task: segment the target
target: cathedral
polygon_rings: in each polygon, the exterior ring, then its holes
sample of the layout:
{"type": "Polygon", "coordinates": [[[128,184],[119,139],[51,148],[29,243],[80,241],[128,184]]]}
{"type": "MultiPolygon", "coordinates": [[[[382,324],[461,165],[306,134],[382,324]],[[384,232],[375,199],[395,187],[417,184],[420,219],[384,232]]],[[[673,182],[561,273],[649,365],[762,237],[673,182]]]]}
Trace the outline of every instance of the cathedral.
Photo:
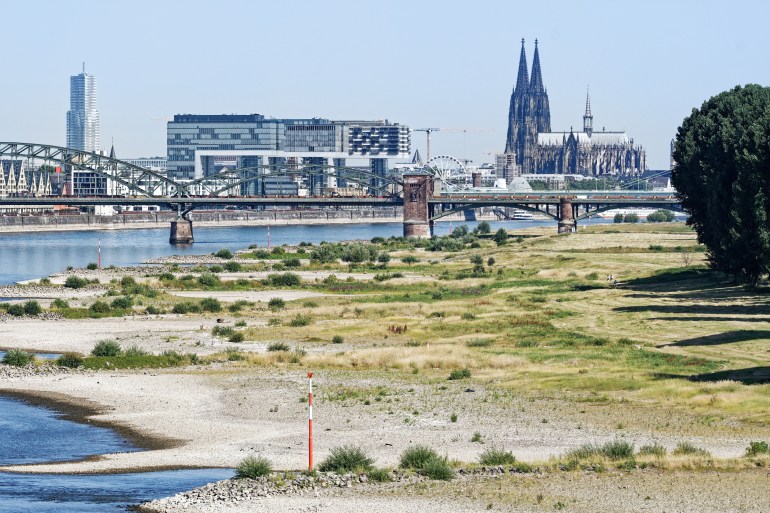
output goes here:
{"type": "Polygon", "coordinates": [[[594,131],[590,100],[588,93],[582,131],[551,132],[549,97],[543,83],[537,39],[535,45],[531,75],[529,75],[523,38],[516,84],[511,96],[505,154],[514,157],[507,160],[515,162],[514,169],[505,169],[506,178],[521,174],[547,173],[552,174],[580,174],[588,176],[609,175],[629,175],[638,174],[646,170],[645,153],[641,146],[636,146],[626,133],[621,131],[594,131]]]}

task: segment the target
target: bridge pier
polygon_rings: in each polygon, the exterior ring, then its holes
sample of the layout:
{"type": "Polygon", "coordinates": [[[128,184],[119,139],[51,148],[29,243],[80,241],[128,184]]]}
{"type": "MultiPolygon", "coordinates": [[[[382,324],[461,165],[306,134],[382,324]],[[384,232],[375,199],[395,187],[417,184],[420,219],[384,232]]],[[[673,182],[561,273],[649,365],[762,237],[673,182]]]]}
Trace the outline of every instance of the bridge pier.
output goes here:
{"type": "Polygon", "coordinates": [[[191,220],[179,218],[171,222],[170,235],[169,242],[172,244],[191,244],[194,242],[193,231],[193,224],[191,220]]]}
{"type": "Polygon", "coordinates": [[[575,217],[572,203],[570,198],[563,197],[560,198],[558,214],[558,233],[571,233],[577,230],[576,229],[577,223],[575,217]]]}
{"type": "Polygon", "coordinates": [[[432,175],[425,173],[415,173],[413,174],[404,174],[403,179],[403,195],[404,199],[403,214],[403,233],[405,237],[430,238],[433,232],[433,222],[430,218],[430,210],[428,202],[428,198],[433,194],[433,179],[432,175]]]}

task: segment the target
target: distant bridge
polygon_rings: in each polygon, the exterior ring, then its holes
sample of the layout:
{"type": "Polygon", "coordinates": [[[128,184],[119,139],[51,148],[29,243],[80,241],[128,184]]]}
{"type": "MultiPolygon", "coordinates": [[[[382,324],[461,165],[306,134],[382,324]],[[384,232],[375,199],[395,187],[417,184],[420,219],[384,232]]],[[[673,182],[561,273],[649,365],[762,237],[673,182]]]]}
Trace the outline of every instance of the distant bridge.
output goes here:
{"type": "Polygon", "coordinates": [[[661,208],[680,210],[679,200],[674,193],[624,190],[592,191],[555,191],[529,192],[486,189],[471,189],[460,191],[441,191],[439,180],[428,172],[407,173],[402,179],[386,178],[361,168],[303,164],[267,165],[226,171],[191,181],[175,181],[158,172],[98,154],[56,146],[28,143],[0,142],[0,158],[18,158],[40,160],[94,173],[119,183],[130,192],[124,196],[102,197],[59,196],[55,197],[23,196],[0,198],[0,207],[15,205],[43,206],[154,205],[167,207],[178,212],[178,220],[172,221],[170,241],[174,243],[189,243],[193,241],[192,222],[188,216],[195,208],[222,205],[251,206],[404,206],[404,236],[430,237],[435,220],[454,213],[482,207],[512,207],[544,214],[557,221],[560,232],[575,231],[578,221],[603,211],[618,208],[661,208]],[[363,185],[376,194],[372,197],[263,197],[228,196],[223,194],[250,182],[278,175],[306,175],[323,174],[363,185]]]}

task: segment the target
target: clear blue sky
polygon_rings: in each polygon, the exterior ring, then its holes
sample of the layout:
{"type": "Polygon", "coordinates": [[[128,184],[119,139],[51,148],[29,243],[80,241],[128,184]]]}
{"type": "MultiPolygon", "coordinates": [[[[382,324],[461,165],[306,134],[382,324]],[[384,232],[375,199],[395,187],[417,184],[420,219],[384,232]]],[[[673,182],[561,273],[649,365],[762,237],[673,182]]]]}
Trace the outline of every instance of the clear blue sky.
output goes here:
{"type": "MultiPolygon", "coordinates": [[[[737,84],[756,83],[769,86],[770,8],[765,1],[653,0],[643,1],[450,1],[389,0],[385,1],[114,0],[110,1],[29,0],[4,3],[1,35],[5,58],[0,77],[0,140],[64,144],[70,75],[79,73],[84,60],[88,72],[96,75],[102,145],[108,149],[112,137],[119,157],[165,155],[165,119],[178,113],[260,113],[274,117],[324,117],[334,119],[387,119],[416,127],[480,128],[492,131],[434,134],[432,151],[483,162],[504,149],[509,98],[516,74],[521,38],[526,38],[530,62],[535,38],[539,39],[544,81],[549,93],[553,131],[581,127],[586,85],[590,83],[595,129],[624,130],[646,149],[650,168],[668,168],[669,142],[685,115],[709,97],[737,84]]],[[[424,153],[425,134],[413,133],[412,146],[424,153]]]]}

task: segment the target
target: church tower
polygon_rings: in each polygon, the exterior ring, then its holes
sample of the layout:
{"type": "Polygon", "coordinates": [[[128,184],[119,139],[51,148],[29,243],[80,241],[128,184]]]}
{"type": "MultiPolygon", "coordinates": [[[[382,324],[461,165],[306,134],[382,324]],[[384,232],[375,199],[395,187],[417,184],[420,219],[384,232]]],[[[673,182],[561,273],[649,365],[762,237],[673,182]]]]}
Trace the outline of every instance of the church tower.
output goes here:
{"type": "Polygon", "coordinates": [[[519,154],[523,155],[525,134],[525,121],[528,117],[529,111],[528,91],[529,83],[529,75],[524,44],[526,40],[522,39],[522,43],[516,84],[511,95],[509,111],[509,121],[505,153],[517,153],[517,162],[518,164],[519,154]]]}
{"type": "Polygon", "coordinates": [[[590,138],[592,134],[593,118],[591,111],[589,90],[587,86],[586,108],[585,113],[583,117],[583,130],[590,138]]]}

